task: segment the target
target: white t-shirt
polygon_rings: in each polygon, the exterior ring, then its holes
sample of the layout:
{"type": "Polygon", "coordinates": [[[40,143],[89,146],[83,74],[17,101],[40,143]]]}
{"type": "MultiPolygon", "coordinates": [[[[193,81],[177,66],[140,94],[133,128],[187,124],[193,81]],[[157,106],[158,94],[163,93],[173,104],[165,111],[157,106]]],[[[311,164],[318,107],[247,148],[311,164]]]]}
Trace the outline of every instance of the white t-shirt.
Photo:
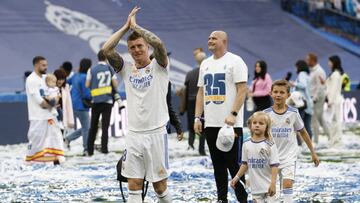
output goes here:
{"type": "Polygon", "coordinates": [[[326,74],[323,68],[318,64],[316,66],[310,69],[310,83],[311,81],[310,89],[310,93],[313,100],[315,101],[319,98],[324,98],[325,96],[325,92],[326,88],[324,83],[323,85],[321,82],[320,76],[324,81],[326,78],[326,74]]]}
{"type": "Polygon", "coordinates": [[[29,120],[47,120],[55,117],[54,116],[48,109],[43,109],[40,105],[43,100],[40,95],[40,89],[44,89],[43,90],[47,89],[47,87],[45,83],[45,76],[41,77],[40,77],[34,72],[33,72],[27,77],[26,82],[26,86],[27,102],[28,108],[29,120]]]}
{"type": "MultiPolygon", "coordinates": [[[[234,54],[227,52],[225,55],[218,59],[216,59],[212,56],[206,59],[201,63],[198,83],[198,87],[203,87],[204,91],[204,105],[205,127],[223,127],[226,116],[230,115],[236,96],[236,83],[243,82],[247,83],[248,75],[248,69],[242,58],[234,54]]],[[[243,127],[243,104],[238,113],[234,127],[243,127]]]]}
{"type": "Polygon", "coordinates": [[[272,107],[271,107],[263,111],[270,116],[272,120],[272,135],[277,146],[279,155],[280,167],[287,166],[287,164],[294,164],[297,158],[297,152],[298,148],[297,139],[297,131],[298,131],[304,128],[304,124],[297,109],[289,106],[288,107],[285,113],[281,114],[275,113],[272,107]]]}
{"type": "Polygon", "coordinates": [[[124,81],[127,101],[128,119],[128,129],[131,131],[150,131],[165,126],[169,119],[167,102],[166,101],[166,97],[168,89],[169,77],[168,73],[169,71],[169,65],[165,68],[161,67],[157,62],[154,58],[150,64],[143,68],[139,69],[136,68],[135,64],[125,61],[123,69],[119,72],[124,81]]]}
{"type": "Polygon", "coordinates": [[[275,167],[279,166],[279,160],[277,147],[273,141],[265,140],[257,142],[250,139],[245,141],[242,148],[242,163],[246,163],[248,167],[248,172],[250,180],[250,187],[253,194],[267,193],[271,182],[271,167],[275,167]]]}

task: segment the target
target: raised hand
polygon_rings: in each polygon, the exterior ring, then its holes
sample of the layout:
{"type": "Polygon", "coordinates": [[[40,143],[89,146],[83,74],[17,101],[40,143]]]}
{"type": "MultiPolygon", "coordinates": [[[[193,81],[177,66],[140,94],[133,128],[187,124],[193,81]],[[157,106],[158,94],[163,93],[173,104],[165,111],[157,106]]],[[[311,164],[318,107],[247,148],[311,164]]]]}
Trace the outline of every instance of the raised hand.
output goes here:
{"type": "Polygon", "coordinates": [[[140,9],[140,7],[135,6],[129,14],[128,17],[127,22],[129,27],[132,29],[136,26],[136,14],[140,9]]]}

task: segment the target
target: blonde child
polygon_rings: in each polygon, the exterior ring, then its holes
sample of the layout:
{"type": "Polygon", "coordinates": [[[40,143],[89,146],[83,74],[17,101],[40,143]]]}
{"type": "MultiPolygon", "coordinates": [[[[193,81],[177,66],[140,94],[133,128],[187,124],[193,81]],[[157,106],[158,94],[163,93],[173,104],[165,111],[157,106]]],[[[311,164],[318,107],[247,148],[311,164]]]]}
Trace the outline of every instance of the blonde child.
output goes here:
{"type": "Polygon", "coordinates": [[[244,142],[242,149],[242,164],[236,176],[231,180],[231,185],[234,189],[240,177],[243,176],[246,171],[248,171],[251,191],[254,200],[258,203],[266,202],[269,203],[275,201],[276,185],[276,181],[278,170],[279,161],[277,149],[271,134],[271,119],[265,112],[255,112],[248,120],[248,126],[251,132],[251,138],[244,142]]]}
{"type": "Polygon", "coordinates": [[[56,85],[57,79],[55,75],[53,74],[46,74],[45,79],[46,88],[45,89],[41,89],[40,92],[41,96],[50,104],[48,105],[54,106],[51,109],[52,114],[56,116],[58,115],[55,105],[57,104],[60,97],[60,93],[59,89],[56,85]]]}
{"type": "Polygon", "coordinates": [[[295,173],[297,157],[297,151],[298,149],[296,136],[298,132],[310,150],[312,159],[315,165],[318,166],[320,162],[313,148],[311,140],[304,126],[304,124],[300,116],[298,109],[291,107],[286,104],[286,100],[290,97],[290,84],[285,80],[277,80],[272,84],[271,91],[271,96],[273,100],[273,106],[263,111],[269,115],[272,121],[272,125],[271,132],[277,147],[279,156],[279,175],[282,187],[283,199],[283,203],[289,203],[293,202],[293,183],[295,179],[295,173]]]}

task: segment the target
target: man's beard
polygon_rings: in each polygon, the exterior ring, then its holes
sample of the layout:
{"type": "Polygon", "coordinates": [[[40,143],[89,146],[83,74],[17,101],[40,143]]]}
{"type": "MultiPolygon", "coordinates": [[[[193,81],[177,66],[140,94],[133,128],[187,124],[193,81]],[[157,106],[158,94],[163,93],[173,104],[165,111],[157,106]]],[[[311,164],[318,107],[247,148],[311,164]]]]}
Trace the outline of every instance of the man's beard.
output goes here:
{"type": "Polygon", "coordinates": [[[48,69],[46,69],[38,71],[42,74],[46,74],[47,70],[48,69]]]}

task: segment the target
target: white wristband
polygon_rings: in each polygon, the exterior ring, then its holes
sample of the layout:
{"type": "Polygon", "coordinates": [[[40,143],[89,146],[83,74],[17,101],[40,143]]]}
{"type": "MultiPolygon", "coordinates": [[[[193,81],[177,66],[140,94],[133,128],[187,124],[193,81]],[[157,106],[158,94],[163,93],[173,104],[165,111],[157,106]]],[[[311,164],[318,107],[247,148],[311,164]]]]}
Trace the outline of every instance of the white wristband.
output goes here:
{"type": "Polygon", "coordinates": [[[199,117],[195,117],[194,122],[198,122],[199,121],[200,123],[201,119],[199,117]]]}

